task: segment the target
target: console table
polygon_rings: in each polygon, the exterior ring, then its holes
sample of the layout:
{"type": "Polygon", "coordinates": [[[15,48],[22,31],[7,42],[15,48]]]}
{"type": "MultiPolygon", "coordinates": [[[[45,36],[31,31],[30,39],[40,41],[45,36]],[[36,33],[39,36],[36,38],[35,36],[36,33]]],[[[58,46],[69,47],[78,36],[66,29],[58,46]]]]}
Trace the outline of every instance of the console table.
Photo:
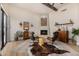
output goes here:
{"type": "Polygon", "coordinates": [[[23,40],[29,39],[29,31],[25,30],[23,33],[23,40]]]}
{"type": "Polygon", "coordinates": [[[68,43],[69,39],[69,35],[68,31],[59,31],[58,39],[63,42],[68,43]]]}

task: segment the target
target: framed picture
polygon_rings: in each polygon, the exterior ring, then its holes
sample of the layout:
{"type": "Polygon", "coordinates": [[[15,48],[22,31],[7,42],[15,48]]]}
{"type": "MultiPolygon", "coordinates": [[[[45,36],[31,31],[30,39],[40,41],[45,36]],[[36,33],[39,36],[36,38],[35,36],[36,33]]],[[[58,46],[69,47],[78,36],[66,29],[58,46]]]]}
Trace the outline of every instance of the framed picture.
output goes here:
{"type": "Polygon", "coordinates": [[[47,18],[41,18],[41,26],[47,26],[47,18]]]}
{"type": "Polygon", "coordinates": [[[29,22],[23,22],[23,29],[25,30],[29,29],[29,22]]]}

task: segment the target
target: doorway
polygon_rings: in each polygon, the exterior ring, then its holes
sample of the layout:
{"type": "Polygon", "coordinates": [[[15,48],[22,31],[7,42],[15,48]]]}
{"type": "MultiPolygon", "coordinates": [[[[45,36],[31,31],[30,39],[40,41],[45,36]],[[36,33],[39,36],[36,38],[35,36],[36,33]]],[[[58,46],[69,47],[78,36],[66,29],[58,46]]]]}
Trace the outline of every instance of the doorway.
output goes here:
{"type": "Polygon", "coordinates": [[[2,41],[1,39],[2,43],[2,44],[1,48],[2,50],[5,45],[6,45],[7,41],[7,16],[3,9],[1,7],[2,17],[2,25],[1,23],[2,27],[1,25],[2,29],[2,41]]]}

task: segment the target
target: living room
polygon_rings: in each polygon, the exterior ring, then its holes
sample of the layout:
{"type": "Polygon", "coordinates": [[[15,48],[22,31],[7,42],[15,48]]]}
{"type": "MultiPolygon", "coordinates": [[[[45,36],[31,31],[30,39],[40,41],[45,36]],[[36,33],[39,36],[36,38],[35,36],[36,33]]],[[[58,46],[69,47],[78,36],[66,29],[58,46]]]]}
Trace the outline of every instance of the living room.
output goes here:
{"type": "MultiPolygon", "coordinates": [[[[65,33],[67,33],[67,34],[63,34],[66,35],[62,37],[64,37],[64,40],[65,44],[72,44],[76,45],[78,49],[79,43],[78,37],[74,37],[75,39],[72,38],[72,37],[74,34],[72,32],[74,28],[75,30],[79,28],[78,26],[79,26],[78,20],[79,18],[79,11],[78,13],[79,7],[78,8],[79,4],[79,3],[46,3],[48,4],[40,3],[9,3],[11,4],[7,3],[2,3],[1,5],[0,3],[0,8],[6,13],[8,21],[7,19],[7,33],[6,31],[7,35],[6,34],[7,41],[4,37],[4,42],[5,40],[7,44],[5,45],[4,43],[5,47],[1,50],[5,50],[3,52],[5,51],[5,52],[9,50],[6,50],[8,48],[9,44],[8,44],[9,42],[13,42],[13,43],[9,43],[13,45],[14,45],[14,49],[17,45],[17,42],[16,45],[12,44],[15,42],[19,41],[26,42],[28,38],[30,37],[32,32],[34,32],[34,36],[37,37],[43,37],[45,39],[54,37],[54,34],[53,33],[57,31],[59,29],[65,33]],[[27,35],[23,36],[22,38],[19,38],[17,39],[18,34],[16,33],[19,31],[24,32],[26,30],[28,31],[26,32],[30,34],[25,34],[27,35]],[[53,6],[54,7],[50,7],[49,5],[53,6]],[[28,35],[30,36],[28,37],[25,36],[28,35]],[[68,31],[68,33],[67,32],[65,31],[68,31]],[[75,44],[74,43],[75,40],[75,44]]],[[[9,55],[11,54],[6,54],[2,53],[2,55],[9,55]]],[[[57,42],[58,44],[62,44],[60,46],[64,43],[57,42]]],[[[22,52],[20,52],[16,55],[18,55],[22,52]]],[[[61,42],[64,41],[60,39],[61,42]]],[[[74,55],[73,53],[69,55],[74,55]]],[[[21,45],[20,47],[23,48],[21,45]]],[[[3,34],[1,33],[0,33],[1,35],[3,34]]],[[[59,35],[62,36],[62,34],[59,35]]],[[[0,23],[0,25],[1,24],[3,23],[0,23]]],[[[19,46],[20,42],[18,45],[19,46]]],[[[22,51],[24,52],[23,49],[22,51]]],[[[77,55],[79,54],[74,54],[77,55]]],[[[11,55],[13,55],[12,53],[11,55]]],[[[1,25],[0,26],[2,27],[1,25]]]]}

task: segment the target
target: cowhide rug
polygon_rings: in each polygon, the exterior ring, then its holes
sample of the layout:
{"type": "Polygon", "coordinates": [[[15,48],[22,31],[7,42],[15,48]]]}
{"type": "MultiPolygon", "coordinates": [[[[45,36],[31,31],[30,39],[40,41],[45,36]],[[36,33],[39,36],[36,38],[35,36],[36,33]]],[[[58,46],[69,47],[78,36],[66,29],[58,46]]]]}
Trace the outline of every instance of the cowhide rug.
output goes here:
{"type": "Polygon", "coordinates": [[[69,51],[63,50],[61,50],[57,48],[53,45],[52,45],[45,43],[44,43],[43,47],[45,48],[42,48],[37,42],[33,42],[35,43],[31,46],[33,46],[31,50],[32,54],[36,56],[48,56],[46,55],[54,53],[59,54],[63,54],[67,52],[69,53],[69,51]]]}

